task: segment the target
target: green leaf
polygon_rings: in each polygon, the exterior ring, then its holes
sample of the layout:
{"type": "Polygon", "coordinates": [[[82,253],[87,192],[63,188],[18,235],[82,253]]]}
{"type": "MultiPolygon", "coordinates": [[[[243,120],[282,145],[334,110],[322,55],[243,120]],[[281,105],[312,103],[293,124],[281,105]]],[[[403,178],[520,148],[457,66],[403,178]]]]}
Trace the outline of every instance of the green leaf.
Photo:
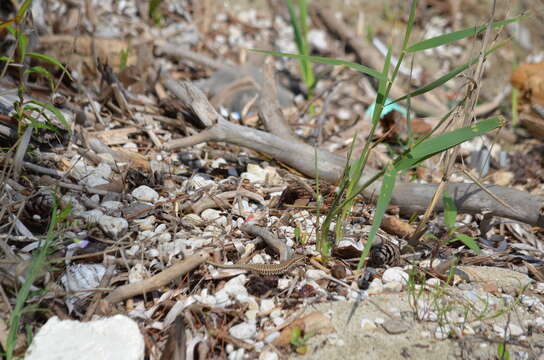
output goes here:
{"type": "Polygon", "coordinates": [[[497,349],[497,353],[499,360],[509,360],[510,358],[510,354],[506,349],[506,348],[505,344],[501,343],[499,343],[497,349]]]}
{"type": "Polygon", "coordinates": [[[39,53],[30,52],[25,55],[30,56],[40,60],[48,62],[61,69],[65,73],[66,73],[68,77],[72,80],[73,80],[70,73],[69,72],[58,60],[49,56],[39,53]]]}
{"type": "Polygon", "coordinates": [[[36,73],[41,74],[45,76],[49,79],[52,79],[52,74],[44,68],[40,66],[34,66],[30,68],[26,70],[25,69],[25,73],[36,73]]]}
{"type": "MultiPolygon", "coordinates": [[[[403,96],[396,99],[391,103],[395,103],[401,101],[409,97],[412,98],[414,97],[430,91],[442,85],[451,79],[467,69],[474,64],[479,61],[479,56],[477,56],[472,59],[466,63],[455,68],[446,74],[436,80],[417,89],[403,96]]],[[[485,52],[485,56],[487,56],[498,49],[503,46],[507,42],[504,42],[500,44],[485,52]]]]}
{"type": "Polygon", "coordinates": [[[22,34],[19,32],[17,32],[19,36],[18,37],[20,60],[21,64],[22,63],[25,56],[26,56],[26,52],[28,43],[28,38],[26,35],[22,34]]]}
{"type": "Polygon", "coordinates": [[[457,210],[453,199],[446,190],[443,194],[444,214],[444,222],[446,226],[450,229],[454,227],[456,220],[457,214],[457,210]]]}
{"type": "Polygon", "coordinates": [[[415,146],[407,153],[399,157],[396,163],[395,168],[399,171],[404,171],[413,167],[422,161],[428,158],[453,147],[461,143],[486,133],[499,127],[503,126],[504,122],[501,117],[492,117],[463,128],[457,129],[423,141],[415,146]]]}
{"type": "Polygon", "coordinates": [[[397,172],[392,163],[389,163],[384,174],[381,188],[377,203],[373,221],[368,238],[359,261],[357,269],[361,269],[369,255],[372,244],[377,234],[377,232],[380,227],[382,220],[389,205],[396,181],[397,172]]]}
{"type": "Polygon", "coordinates": [[[53,113],[56,117],[62,124],[64,126],[65,130],[71,133],[71,128],[61,111],[57,109],[57,108],[50,104],[36,100],[30,100],[29,103],[33,103],[47,109],[48,110],[53,113]]]}
{"type": "Polygon", "coordinates": [[[477,254],[480,254],[480,249],[474,238],[471,237],[465,234],[459,233],[454,234],[454,238],[451,242],[459,240],[460,241],[477,254]]]}
{"type": "Polygon", "coordinates": [[[17,20],[18,21],[19,21],[24,17],[27,10],[30,6],[31,5],[33,0],[25,0],[19,9],[16,16],[17,20]]]}
{"type": "Polygon", "coordinates": [[[357,63],[350,62],[345,60],[330,58],[313,56],[309,56],[296,54],[279,52],[266,50],[250,49],[250,51],[272,55],[277,56],[282,56],[297,59],[302,59],[307,60],[313,62],[321,63],[331,65],[344,65],[349,67],[360,72],[367,74],[374,77],[378,79],[382,79],[382,74],[375,70],[357,63]]]}
{"type": "Polygon", "coordinates": [[[0,61],[4,61],[10,63],[10,62],[14,62],[15,61],[11,58],[6,56],[0,56],[0,61]]]}
{"type": "MultiPolygon", "coordinates": [[[[482,25],[469,28],[446,34],[435,37],[428,39],[422,41],[414,44],[406,49],[407,52],[410,53],[416,52],[449,44],[467,37],[475,35],[487,29],[487,25],[482,25]]],[[[515,18],[510,19],[496,22],[492,24],[492,28],[494,28],[509,24],[518,21],[525,16],[520,16],[515,18]]]]}

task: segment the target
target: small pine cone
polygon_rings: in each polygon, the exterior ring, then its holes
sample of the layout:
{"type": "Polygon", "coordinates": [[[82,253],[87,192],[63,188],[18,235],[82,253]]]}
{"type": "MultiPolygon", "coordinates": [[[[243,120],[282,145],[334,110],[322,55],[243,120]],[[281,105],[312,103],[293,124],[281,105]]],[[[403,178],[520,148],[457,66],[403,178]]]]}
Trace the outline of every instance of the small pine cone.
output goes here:
{"type": "Polygon", "coordinates": [[[392,266],[396,266],[400,264],[401,255],[399,246],[391,241],[385,241],[380,244],[375,246],[371,250],[368,265],[372,267],[392,266]]]}

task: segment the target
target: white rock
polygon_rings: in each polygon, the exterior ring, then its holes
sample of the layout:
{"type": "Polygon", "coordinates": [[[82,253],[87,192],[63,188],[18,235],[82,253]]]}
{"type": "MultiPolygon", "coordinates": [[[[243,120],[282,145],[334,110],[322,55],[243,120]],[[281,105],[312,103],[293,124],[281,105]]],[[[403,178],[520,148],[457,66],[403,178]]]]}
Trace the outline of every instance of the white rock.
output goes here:
{"type": "Polygon", "coordinates": [[[381,280],[385,283],[393,282],[397,282],[402,284],[406,283],[409,277],[409,275],[399,267],[394,267],[387,269],[384,273],[381,280]]]}
{"type": "Polygon", "coordinates": [[[261,352],[261,353],[258,359],[261,360],[278,360],[279,358],[278,354],[274,352],[266,350],[266,351],[261,352]]]}
{"type": "Polygon", "coordinates": [[[243,360],[244,358],[245,350],[242,348],[237,349],[237,350],[230,353],[229,352],[228,359],[231,360],[243,360]]]}
{"type": "Polygon", "coordinates": [[[246,319],[250,322],[256,322],[256,320],[258,312],[256,309],[252,309],[245,312],[246,319]]]}
{"type": "Polygon", "coordinates": [[[126,219],[122,218],[118,218],[105,215],[98,219],[98,224],[103,231],[107,234],[114,239],[117,239],[128,230],[128,223],[126,219]]]}
{"type": "Polygon", "coordinates": [[[507,328],[503,325],[494,324],[493,327],[494,332],[502,338],[509,338],[512,336],[516,337],[522,335],[523,333],[523,329],[519,326],[515,324],[510,323],[507,328]]]}
{"type": "Polygon", "coordinates": [[[462,330],[462,334],[466,336],[472,336],[476,334],[476,332],[471,326],[467,325],[466,324],[462,330]]]}
{"type": "Polygon", "coordinates": [[[103,201],[101,204],[101,206],[105,208],[107,210],[111,210],[109,211],[121,209],[123,205],[120,201],[103,201]]]}
{"type": "Polygon", "coordinates": [[[440,279],[436,278],[430,278],[425,282],[428,287],[436,287],[440,286],[441,282],[440,279]]]}
{"type": "Polygon", "coordinates": [[[254,322],[245,322],[232,326],[229,330],[229,334],[234,337],[238,339],[244,340],[251,339],[255,336],[257,332],[256,325],[254,322]]]}
{"type": "Polygon", "coordinates": [[[385,321],[385,319],[383,318],[377,317],[379,318],[374,319],[375,324],[378,325],[382,325],[385,321]]]}
{"type": "Polygon", "coordinates": [[[315,269],[310,269],[306,271],[306,277],[309,279],[316,281],[326,277],[327,275],[323,270],[315,269]]]}
{"type": "Polygon", "coordinates": [[[98,222],[98,220],[104,216],[103,212],[97,209],[93,209],[93,210],[86,211],[84,212],[80,215],[87,223],[94,224],[98,222]]]}
{"type": "Polygon", "coordinates": [[[372,294],[371,295],[375,294],[379,294],[383,292],[384,290],[383,284],[380,278],[374,278],[370,284],[368,289],[367,290],[368,294],[372,294]]]}
{"type": "Polygon", "coordinates": [[[168,243],[171,241],[172,237],[172,236],[170,233],[166,232],[163,233],[155,237],[156,240],[160,243],[168,243]]]}
{"type": "Polygon", "coordinates": [[[91,174],[87,177],[82,180],[82,182],[86,185],[90,187],[94,187],[106,184],[110,183],[109,182],[101,176],[95,173],[91,174]]]}
{"type": "Polygon", "coordinates": [[[154,232],[157,233],[161,233],[166,231],[167,229],[167,228],[166,224],[162,223],[160,224],[155,228],[154,232]]]}
{"type": "Polygon", "coordinates": [[[271,333],[264,338],[265,343],[271,343],[280,336],[280,332],[279,331],[275,331],[271,333]]]}
{"type": "Polygon", "coordinates": [[[320,29],[311,29],[308,33],[308,39],[312,46],[313,46],[322,51],[328,50],[328,44],[326,35],[325,31],[324,31],[320,29]]]}
{"type": "Polygon", "coordinates": [[[376,329],[377,329],[377,327],[374,321],[366,318],[363,318],[361,321],[361,327],[363,331],[372,331],[376,329]]]}
{"type": "Polygon", "coordinates": [[[204,220],[207,221],[214,221],[220,218],[221,216],[221,212],[215,209],[207,209],[202,212],[200,217],[204,220]]]}
{"type": "Polygon", "coordinates": [[[33,339],[32,343],[27,351],[25,359],[30,360],[68,360],[72,359],[85,360],[99,359],[106,360],[124,359],[129,360],[139,360],[144,359],[144,341],[137,324],[131,319],[123,315],[117,315],[112,317],[83,323],[78,321],[68,320],[61,321],[56,317],[52,317],[41,328],[33,339]]]}
{"type": "Polygon", "coordinates": [[[274,308],[275,306],[274,300],[272,299],[262,299],[260,305],[260,312],[266,312],[274,308]]]}
{"type": "Polygon", "coordinates": [[[140,201],[147,202],[156,202],[159,198],[159,194],[153,189],[146,185],[141,185],[132,191],[131,195],[136,199],[140,201]]]}
{"type": "Polygon", "coordinates": [[[282,278],[278,280],[278,289],[280,290],[284,290],[291,286],[291,280],[286,278],[282,278]]]}
{"type": "Polygon", "coordinates": [[[450,332],[450,328],[449,325],[446,325],[442,326],[438,326],[435,330],[434,335],[436,339],[441,340],[448,338],[450,332]]]}

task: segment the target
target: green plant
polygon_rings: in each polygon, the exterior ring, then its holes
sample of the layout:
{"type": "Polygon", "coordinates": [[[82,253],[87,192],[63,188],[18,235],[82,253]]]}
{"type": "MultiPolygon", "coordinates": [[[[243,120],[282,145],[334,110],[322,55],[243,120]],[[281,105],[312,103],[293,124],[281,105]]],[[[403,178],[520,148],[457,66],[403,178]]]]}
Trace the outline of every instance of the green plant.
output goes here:
{"type": "Polygon", "coordinates": [[[295,327],[291,332],[291,337],[290,341],[291,345],[293,345],[294,348],[297,353],[302,355],[306,353],[308,349],[308,347],[307,343],[309,339],[315,335],[315,333],[311,332],[307,334],[303,335],[302,334],[302,330],[299,328],[295,327]]]}
{"type": "Polygon", "coordinates": [[[453,198],[445,190],[443,194],[444,212],[444,222],[447,229],[446,241],[450,243],[453,242],[460,241],[477,254],[480,254],[480,249],[475,239],[465,234],[459,233],[457,232],[458,228],[456,225],[457,210],[453,198]]]}
{"type": "MultiPolygon", "coordinates": [[[[291,26],[293,29],[295,43],[297,47],[298,54],[304,56],[310,56],[310,46],[308,40],[308,30],[307,23],[308,13],[306,0],[298,0],[298,16],[292,0],[287,0],[287,4],[290,16],[291,26]]],[[[299,59],[302,78],[307,88],[308,94],[308,98],[311,98],[316,84],[316,80],[310,60],[303,58],[299,59]]]]}
{"type": "Polygon", "coordinates": [[[54,91],[57,85],[54,84],[53,75],[43,67],[39,66],[35,66],[28,68],[26,64],[27,59],[32,58],[49,63],[62,70],[62,76],[66,75],[71,78],[70,74],[64,66],[57,60],[49,56],[39,53],[28,51],[28,45],[29,41],[28,37],[24,32],[24,19],[33,0],[25,0],[19,9],[16,16],[12,19],[0,22],[0,29],[5,28],[13,35],[16,40],[17,46],[17,60],[5,56],[1,57],[0,60],[5,61],[5,67],[2,73],[3,75],[8,66],[15,66],[19,67],[19,80],[18,95],[19,99],[14,105],[14,117],[19,125],[18,133],[21,134],[27,125],[23,120],[29,120],[31,128],[46,128],[55,132],[56,128],[51,123],[49,116],[46,110],[53,114],[67,131],[70,131],[70,127],[63,115],[57,108],[50,104],[36,100],[25,100],[24,95],[26,91],[24,77],[29,74],[36,74],[46,77],[51,90],[54,91]],[[32,116],[33,111],[46,119],[46,123],[41,123],[37,121],[37,117],[32,116]]]}
{"type": "Polygon", "coordinates": [[[162,21],[163,17],[162,13],[160,9],[161,0],[150,0],[149,3],[149,8],[148,13],[150,17],[154,22],[156,25],[160,25],[162,21]]]}
{"type": "MultiPolygon", "coordinates": [[[[488,27],[484,25],[465,29],[418,42],[409,46],[409,40],[414,24],[417,0],[413,0],[411,5],[409,18],[397,63],[391,71],[392,46],[390,45],[381,72],[359,64],[343,60],[262,50],[253,50],[262,53],[333,65],[344,65],[377,79],[379,83],[377,96],[372,117],[372,126],[365,145],[359,158],[352,163],[348,161],[331,209],[322,225],[317,245],[318,250],[327,258],[330,254],[331,245],[327,243],[329,225],[335,220],[337,225],[336,240],[340,238],[342,233],[341,228],[352,207],[355,197],[366,189],[372,183],[382,177],[383,179],[372,226],[359,263],[358,269],[364,265],[377,232],[390,201],[397,177],[430,157],[450,149],[466,141],[502,126],[504,121],[497,117],[487,119],[465,127],[448,132],[439,136],[430,137],[449,117],[454,109],[447,113],[430,134],[415,141],[383,170],[362,185],[360,183],[379,121],[393,84],[397,77],[401,64],[407,55],[448,44],[485,31],[488,27]]],[[[442,85],[481,60],[481,56],[476,56],[464,64],[459,66],[435,80],[411,92],[392,101],[391,104],[421,95],[442,85]]],[[[495,28],[518,20],[522,17],[492,23],[490,27],[495,28]]],[[[487,56],[505,44],[502,43],[486,51],[482,56],[487,56]]],[[[466,101],[466,97],[458,105],[466,101]]]]}
{"type": "Polygon", "coordinates": [[[33,254],[31,263],[25,275],[25,281],[19,290],[16,297],[16,303],[9,320],[9,330],[6,345],[5,354],[5,358],[9,360],[13,359],[13,353],[15,349],[16,339],[17,334],[23,313],[36,310],[35,306],[26,305],[27,299],[32,295],[31,288],[36,279],[43,273],[44,269],[48,263],[47,256],[58,237],[58,228],[69,215],[71,211],[71,205],[61,209],[58,206],[59,201],[55,197],[52,210],[51,218],[47,233],[40,246],[33,254]]]}

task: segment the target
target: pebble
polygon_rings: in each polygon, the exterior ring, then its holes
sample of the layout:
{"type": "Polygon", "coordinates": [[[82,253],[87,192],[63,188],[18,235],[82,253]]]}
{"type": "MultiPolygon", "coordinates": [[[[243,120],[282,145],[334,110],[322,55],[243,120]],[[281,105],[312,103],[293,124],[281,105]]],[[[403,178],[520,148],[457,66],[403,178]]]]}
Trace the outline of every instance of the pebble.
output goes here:
{"type": "Polygon", "coordinates": [[[316,281],[326,277],[327,275],[323,270],[315,269],[310,269],[306,271],[306,277],[309,279],[316,281]]]}
{"type": "Polygon", "coordinates": [[[258,359],[261,360],[278,360],[279,358],[278,354],[274,352],[270,351],[262,351],[258,359]]]}
{"type": "Polygon", "coordinates": [[[510,338],[511,336],[516,337],[523,335],[524,331],[521,327],[515,324],[510,323],[506,329],[505,326],[497,325],[499,324],[494,324],[493,327],[494,332],[498,334],[501,338],[510,338]]]}
{"type": "Polygon", "coordinates": [[[368,294],[372,294],[371,295],[375,294],[379,294],[383,292],[384,290],[383,284],[381,280],[382,279],[376,278],[374,279],[373,279],[369,286],[367,290],[368,294]]]}
{"type": "Polygon", "coordinates": [[[102,230],[112,238],[117,239],[128,230],[128,223],[126,219],[122,218],[118,218],[105,215],[98,219],[98,224],[102,230]]]}
{"type": "Polygon", "coordinates": [[[141,185],[132,191],[131,195],[136,199],[140,201],[149,202],[156,202],[159,198],[159,194],[153,189],[146,185],[141,185]]]}
{"type": "Polygon", "coordinates": [[[201,214],[201,218],[206,221],[214,221],[220,218],[221,216],[221,212],[217,210],[213,209],[205,209],[201,214]]]}
{"type": "Polygon", "coordinates": [[[86,222],[90,224],[96,224],[100,218],[104,216],[103,212],[97,209],[93,209],[93,210],[86,211],[82,213],[80,215],[85,221],[86,222]]]}
{"type": "Polygon", "coordinates": [[[443,340],[448,338],[450,332],[450,328],[449,325],[445,325],[443,326],[438,326],[435,330],[434,334],[435,338],[439,340],[443,340]]]}
{"type": "Polygon", "coordinates": [[[409,277],[409,275],[399,267],[393,267],[388,269],[383,273],[382,280],[385,283],[393,282],[397,282],[402,284],[406,283],[409,277]]]}
{"type": "Polygon", "coordinates": [[[275,306],[274,300],[272,299],[262,299],[260,305],[260,312],[266,312],[273,309],[275,306]]]}
{"type": "Polygon", "coordinates": [[[255,336],[257,332],[256,325],[254,322],[245,322],[232,326],[229,330],[229,334],[234,337],[238,339],[243,340],[251,339],[255,336]]]}
{"type": "Polygon", "coordinates": [[[278,331],[274,331],[265,337],[264,341],[266,342],[264,343],[271,343],[275,341],[280,335],[280,332],[278,331]]]}

